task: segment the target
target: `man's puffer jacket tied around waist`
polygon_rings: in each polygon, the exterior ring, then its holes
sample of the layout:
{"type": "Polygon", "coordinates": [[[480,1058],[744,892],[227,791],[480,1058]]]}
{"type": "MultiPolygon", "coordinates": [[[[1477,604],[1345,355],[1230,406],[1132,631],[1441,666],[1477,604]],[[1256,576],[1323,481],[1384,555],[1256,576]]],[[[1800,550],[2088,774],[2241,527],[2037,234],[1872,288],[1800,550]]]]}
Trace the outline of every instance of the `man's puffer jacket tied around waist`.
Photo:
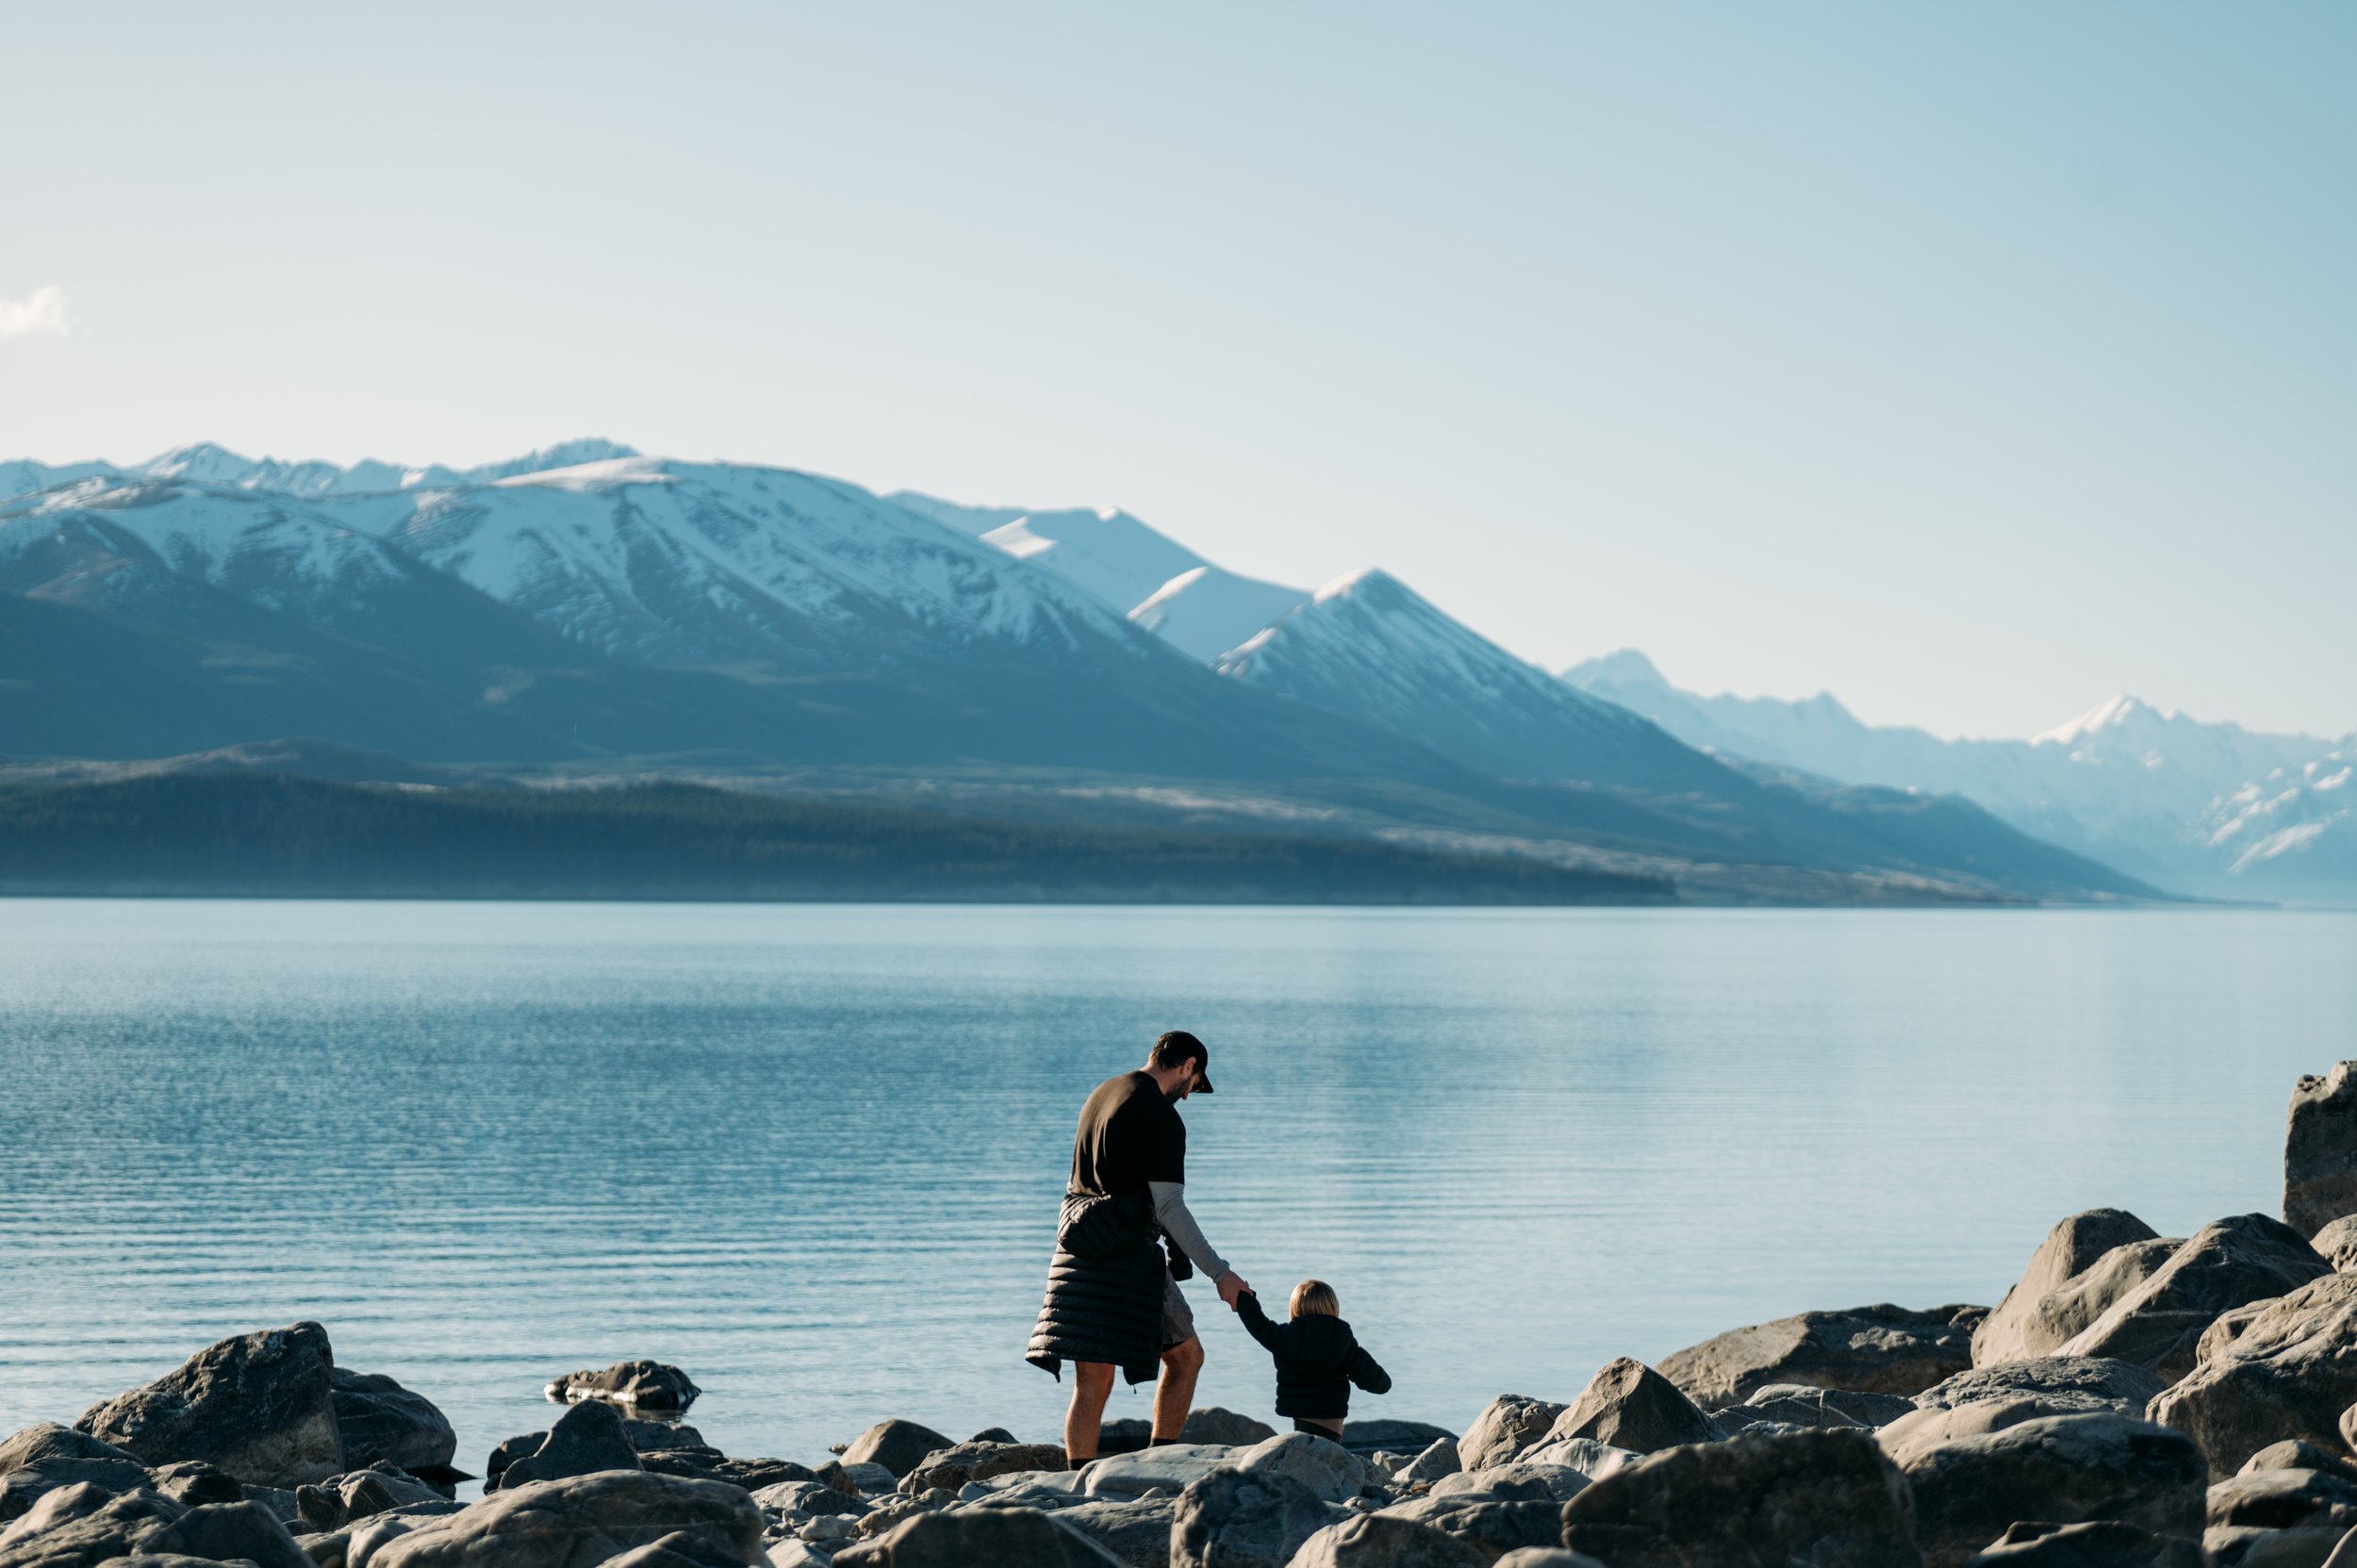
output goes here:
{"type": "Polygon", "coordinates": [[[1109,1199],[1067,1195],[1045,1298],[1026,1360],[1058,1376],[1063,1360],[1113,1364],[1132,1383],[1152,1379],[1159,1370],[1166,1269],[1149,1201],[1142,1195],[1109,1199]]]}

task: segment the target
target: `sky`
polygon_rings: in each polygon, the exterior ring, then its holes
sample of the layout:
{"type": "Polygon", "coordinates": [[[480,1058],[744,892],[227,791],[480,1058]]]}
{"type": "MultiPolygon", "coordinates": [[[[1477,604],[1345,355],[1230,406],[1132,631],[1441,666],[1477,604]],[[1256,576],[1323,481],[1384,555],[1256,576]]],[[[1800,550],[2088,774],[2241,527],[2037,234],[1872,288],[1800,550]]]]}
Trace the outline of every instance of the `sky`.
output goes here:
{"type": "Polygon", "coordinates": [[[1689,688],[1800,696],[1829,688],[1866,718],[1972,735],[2035,734],[2118,691],[2251,727],[2341,734],[2357,719],[2357,8],[2326,5],[254,5],[11,7],[0,142],[0,457],[135,459],[202,438],[256,455],[470,464],[586,435],[672,455],[775,463],[985,504],[1123,506],[1229,569],[1308,586],[1378,564],[1510,650],[1550,668],[1633,645],[1689,688]]]}

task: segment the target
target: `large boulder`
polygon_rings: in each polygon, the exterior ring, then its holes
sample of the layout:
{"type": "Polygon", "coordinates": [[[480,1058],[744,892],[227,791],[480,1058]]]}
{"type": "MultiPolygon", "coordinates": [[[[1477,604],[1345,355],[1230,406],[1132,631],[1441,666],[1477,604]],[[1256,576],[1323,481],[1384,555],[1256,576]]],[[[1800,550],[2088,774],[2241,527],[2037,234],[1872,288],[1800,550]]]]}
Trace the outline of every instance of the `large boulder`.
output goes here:
{"type": "Polygon", "coordinates": [[[1951,1409],[1986,1399],[2029,1395],[2058,1401],[2079,1401],[2088,1410],[2108,1409],[2137,1415],[2167,1385],[2160,1377],[2134,1363],[2107,1358],[2053,1356],[1977,1367],[1946,1379],[1916,1396],[1915,1403],[1923,1409],[1951,1409]]]}
{"type": "Polygon", "coordinates": [[[326,1330],[316,1322],[300,1322],[286,1328],[229,1338],[201,1350],[166,1377],[92,1407],[75,1422],[76,1428],[129,1452],[146,1464],[199,1460],[245,1483],[289,1488],[339,1473],[346,1468],[332,1397],[333,1352],[326,1330]]]}
{"type": "Polygon", "coordinates": [[[1167,1444],[1132,1453],[1103,1457],[1088,1466],[1081,1489],[1094,1499],[1136,1496],[1157,1489],[1173,1495],[1227,1462],[1239,1451],[1223,1445],[1167,1444]]]}
{"type": "Polygon", "coordinates": [[[2357,1400],[2357,1274],[2324,1274],[2245,1317],[2239,1332],[2222,1344],[2212,1340],[2208,1354],[2186,1377],[2152,1399],[2150,1418],[2186,1430],[2201,1444],[2214,1475],[2222,1480],[2261,1449],[2286,1439],[2300,1439],[2337,1449],[2339,1414],[2357,1400]]]}
{"type": "Polygon", "coordinates": [[[911,1494],[935,1489],[956,1491],[972,1482],[1012,1473],[1058,1470],[1066,1461],[1062,1445],[984,1442],[967,1442],[931,1454],[900,1480],[898,1490],[911,1494]]]}
{"type": "Polygon", "coordinates": [[[915,1513],[878,1536],[847,1548],[832,1558],[833,1568],[1121,1568],[1121,1560],[1054,1514],[1021,1509],[985,1509],[970,1510],[915,1513]]]}
{"type": "Polygon", "coordinates": [[[766,1520],[745,1491],[723,1483],[631,1471],[609,1471],[508,1487],[456,1513],[425,1519],[373,1548],[367,1568],[583,1568],[683,1530],[701,1544],[701,1549],[743,1564],[759,1560],[766,1520]]]}
{"type": "Polygon", "coordinates": [[[2280,1468],[2243,1473],[2210,1488],[2206,1503],[2206,1522],[2210,1527],[2230,1526],[2272,1528],[2328,1526],[2345,1530],[2357,1526],[2357,1483],[2331,1471],[2302,1468],[2280,1468]]]}
{"type": "Polygon", "coordinates": [[[2085,1322],[2056,1335],[2055,1326],[2042,1321],[2039,1308],[2043,1300],[2118,1246],[2153,1240],[2157,1234],[2138,1217],[2125,1211],[2104,1208],[2069,1216],[2054,1226],[2033,1255],[2019,1280],[1973,1332],[1971,1352],[1974,1364],[2026,1359],[2050,1352],[2085,1326],[2085,1322]]]}
{"type": "Polygon", "coordinates": [[[1921,1312],[1881,1304],[1844,1311],[1814,1312],[1730,1331],[1665,1358],[1658,1370],[1697,1404],[1708,1406],[1739,1402],[1762,1386],[1794,1384],[1910,1395],[1972,1365],[1971,1339],[1986,1309],[1950,1305],[1921,1312]]]}
{"type": "Polygon", "coordinates": [[[357,1373],[342,1367],[330,1368],[331,1403],[346,1466],[360,1468],[384,1461],[416,1474],[448,1469],[455,1456],[456,1438],[449,1419],[429,1400],[387,1376],[357,1373]]]}
{"type": "Polygon", "coordinates": [[[2031,1421],[2061,1416],[2109,1413],[2141,1420],[2139,1411],[2123,1411],[2105,1405],[2082,1400],[2034,1395],[2019,1395],[1978,1400],[1952,1408],[1928,1408],[1875,1432],[1876,1441],[1903,1471],[1927,1453],[1950,1444],[1985,1436],[2031,1421]]]}
{"type": "Polygon", "coordinates": [[[1214,1444],[1244,1447],[1277,1435],[1275,1428],[1254,1418],[1218,1407],[1192,1410],[1178,1435],[1179,1443],[1204,1444],[1214,1444]]]}
{"type": "Polygon", "coordinates": [[[2113,1520],[2064,1525],[2043,1522],[2017,1523],[1986,1549],[1971,1560],[1969,1568],[2209,1568],[2200,1543],[2180,1538],[2160,1536],[2113,1520]]]}
{"type": "Polygon", "coordinates": [[[1513,1460],[1521,1450],[1541,1441],[1566,1406],[1520,1395],[1507,1394],[1493,1399],[1457,1440],[1460,1465],[1466,1469],[1477,1469],[1513,1460]]]}
{"type": "Polygon", "coordinates": [[[1784,1568],[1797,1560],[1817,1568],[1910,1568],[1922,1560],[1914,1544],[1915,1522],[1905,1480],[1864,1431],[1833,1429],[1770,1436],[1740,1435],[1722,1443],[1665,1450],[1590,1486],[1563,1506],[1564,1545],[1621,1568],[1784,1568]]]}
{"type": "Polygon", "coordinates": [[[1169,1568],[1284,1568],[1311,1534],[1344,1516],[1337,1507],[1291,1477],[1274,1472],[1252,1474],[1236,1467],[1221,1466],[1188,1486],[1178,1500],[1167,1540],[1169,1568]]]}
{"type": "Polygon", "coordinates": [[[1720,1427],[1665,1377],[1631,1358],[1619,1358],[1600,1369],[1570,1406],[1554,1421],[1541,1442],[1586,1438],[1642,1454],[1680,1444],[1716,1441],[1722,1434],[1720,1427]]]}
{"type": "Polygon", "coordinates": [[[2357,1267],[2357,1213],[2332,1221],[2309,1238],[2311,1246],[2337,1271],[2357,1267]]]}
{"type": "Polygon", "coordinates": [[[2120,1359],[2145,1366],[2170,1381],[2183,1377],[2195,1363],[2202,1334],[2220,1314],[2246,1304],[2283,1295],[2331,1270],[2299,1233],[2266,1215],[2244,1214],[2212,1223],[2188,1239],[2162,1267],[2112,1305],[2099,1319],[2058,1349],[2058,1354],[2120,1359]]]}
{"type": "Polygon", "coordinates": [[[623,1430],[621,1420],[611,1406],[594,1402],[576,1405],[554,1423],[536,1450],[506,1465],[496,1477],[498,1490],[608,1471],[637,1471],[646,1468],[623,1430]]]}
{"type": "Polygon", "coordinates": [[[1341,1444],[1353,1452],[1369,1456],[1380,1451],[1413,1454],[1422,1452],[1442,1437],[1454,1441],[1457,1434],[1450,1429],[1428,1423],[1395,1418],[1370,1418],[1345,1421],[1341,1444]]]}
{"type": "Polygon", "coordinates": [[[1818,1388],[1805,1385],[1771,1385],[1757,1389],[1740,1404],[1722,1406],[1706,1413],[1727,1436],[1751,1426],[1772,1422],[1780,1426],[1809,1428],[1858,1427],[1875,1429],[1912,1412],[1919,1408],[1913,1399],[1900,1395],[1818,1388]]]}
{"type": "Polygon", "coordinates": [[[2065,1524],[2109,1518],[2161,1535],[2200,1538],[2208,1471],[2199,1447],[2183,1433],[2106,1411],[2036,1418],[1976,1436],[1963,1437],[1913,1455],[1904,1470],[1915,1502],[1918,1538],[1928,1568],[1959,1568],[2017,1521],[2027,1519],[2065,1524]]]}
{"type": "Polygon", "coordinates": [[[1423,1523],[1375,1512],[1327,1527],[1305,1543],[1287,1568],[1489,1568],[1494,1554],[1423,1523]]]}
{"type": "Polygon", "coordinates": [[[115,1558],[132,1555],[188,1511],[184,1506],[144,1489],[115,1495],[85,1483],[57,1489],[39,1499],[32,1509],[0,1530],[0,1568],[91,1568],[115,1558]]]}
{"type": "Polygon", "coordinates": [[[2302,1237],[2312,1237],[2333,1220],[2357,1213],[2357,1062],[2343,1061],[2325,1075],[2300,1077],[2290,1099],[2285,1145],[2283,1218],[2302,1237]]]}
{"type": "Polygon", "coordinates": [[[847,1466],[864,1463],[882,1464],[898,1479],[905,1477],[932,1453],[954,1446],[952,1440],[918,1423],[896,1418],[883,1421],[865,1430],[841,1452],[842,1462],[847,1466]]]}
{"type": "Polygon", "coordinates": [[[685,1372],[675,1366],[644,1359],[616,1363],[603,1369],[572,1372],[550,1381],[545,1392],[550,1398],[567,1402],[599,1400],[640,1410],[683,1411],[701,1392],[685,1372]]]}
{"type": "Polygon", "coordinates": [[[1130,1568],[1164,1568],[1169,1563],[1177,1498],[1160,1495],[1113,1501],[1087,1502],[1066,1507],[1063,1499],[1037,1505],[1045,1510],[1052,1509],[1063,1523],[1084,1535],[1130,1568]]]}
{"type": "Polygon", "coordinates": [[[1359,1495],[1374,1477],[1369,1462],[1328,1440],[1310,1433],[1288,1432],[1233,1453],[1229,1462],[1240,1471],[1251,1476],[1281,1476],[1300,1484],[1324,1502],[1337,1503],[1359,1495]]]}

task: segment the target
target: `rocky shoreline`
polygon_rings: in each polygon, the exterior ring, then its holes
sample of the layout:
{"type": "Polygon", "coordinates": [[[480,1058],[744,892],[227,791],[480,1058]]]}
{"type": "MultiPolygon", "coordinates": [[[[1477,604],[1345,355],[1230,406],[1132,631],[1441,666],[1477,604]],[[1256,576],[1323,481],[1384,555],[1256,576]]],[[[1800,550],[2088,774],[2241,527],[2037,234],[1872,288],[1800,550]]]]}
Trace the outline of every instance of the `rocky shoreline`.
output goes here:
{"type": "Polygon", "coordinates": [[[818,1463],[724,1455],[682,1419],[701,1391],[684,1370],[643,1360],[554,1378],[545,1392],[566,1407],[548,1428],[503,1441],[483,1461],[484,1498],[461,1503],[454,1433],[429,1398],[388,1378],[337,1366],[326,1329],[305,1322],[216,1343],[158,1381],[0,1441],[0,1568],[2357,1568],[2357,1062],[2296,1088],[2286,1146],[2284,1215],[2238,1214],[2167,1239],[2119,1209],[2075,1213],[2054,1227],[2000,1305],[1820,1311],[1732,1331],[1648,1365],[1622,1358],[1566,1400],[1501,1394],[1461,1432],[1408,1421],[1350,1422],[1340,1444],[1214,1409],[1194,1411],[1179,1444],[1147,1449],[1141,1422],[1110,1424],[1103,1456],[1076,1473],[1059,1448],[993,1428],[961,1442],[903,1418],[882,1421],[818,1463]]]}

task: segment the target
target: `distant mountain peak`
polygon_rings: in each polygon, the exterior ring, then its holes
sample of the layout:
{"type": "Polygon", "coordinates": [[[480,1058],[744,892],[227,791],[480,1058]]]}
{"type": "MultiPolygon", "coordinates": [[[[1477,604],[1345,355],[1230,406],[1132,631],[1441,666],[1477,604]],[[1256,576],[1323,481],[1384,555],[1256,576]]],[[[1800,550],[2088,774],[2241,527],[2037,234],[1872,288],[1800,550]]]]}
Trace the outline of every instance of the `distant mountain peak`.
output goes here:
{"type": "Polygon", "coordinates": [[[2158,708],[2128,693],[2118,693],[2064,724],[2032,737],[2032,744],[2067,744],[2106,731],[2124,731],[2134,726],[2149,727],[2175,723],[2185,717],[2178,710],[2158,708]]]}
{"type": "Polygon", "coordinates": [[[1668,689],[1670,685],[1657,667],[1644,652],[1632,648],[1625,648],[1584,660],[1563,670],[1560,678],[1584,689],[1598,685],[1608,685],[1637,689],[1655,687],[1668,689]]]}
{"type": "Polygon", "coordinates": [[[1387,598],[1402,601],[1421,602],[1420,597],[1394,576],[1378,567],[1367,567],[1336,578],[1316,590],[1312,596],[1313,602],[1324,603],[1340,599],[1357,599],[1378,602],[1387,598]]]}

